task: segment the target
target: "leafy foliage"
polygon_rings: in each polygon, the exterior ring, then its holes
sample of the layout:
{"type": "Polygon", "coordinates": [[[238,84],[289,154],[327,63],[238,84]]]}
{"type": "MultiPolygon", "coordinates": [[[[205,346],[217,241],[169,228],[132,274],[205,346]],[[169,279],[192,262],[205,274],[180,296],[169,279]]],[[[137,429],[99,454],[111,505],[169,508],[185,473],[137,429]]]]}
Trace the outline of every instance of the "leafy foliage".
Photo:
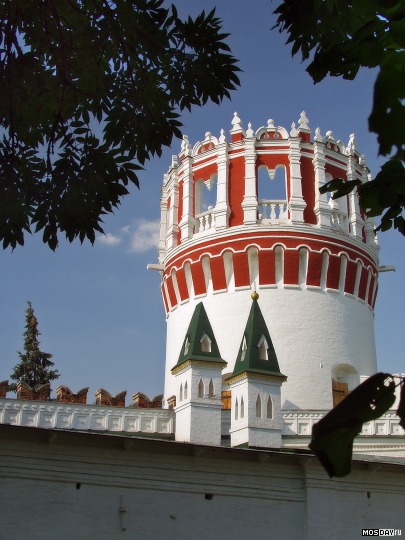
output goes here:
{"type": "MultiPolygon", "coordinates": [[[[405,123],[405,0],[309,0],[305,2],[298,0],[284,0],[275,11],[278,16],[276,26],[280,32],[287,31],[289,35],[287,43],[292,43],[292,55],[301,51],[303,61],[310,60],[307,70],[316,84],[327,75],[340,76],[346,79],[354,79],[360,67],[379,68],[374,90],[373,108],[369,120],[369,129],[377,134],[380,155],[391,156],[375,179],[359,190],[361,208],[369,217],[384,214],[378,229],[387,230],[393,226],[405,235],[405,221],[403,215],[405,200],[405,172],[403,164],[405,157],[405,135],[403,127],[405,123]]],[[[325,189],[343,190],[343,180],[325,189]]]]}
{"type": "Polygon", "coordinates": [[[31,302],[28,302],[28,306],[26,312],[26,323],[24,335],[24,353],[18,352],[20,361],[14,368],[11,379],[17,382],[9,385],[9,390],[16,392],[18,382],[23,382],[27,383],[34,391],[43,385],[59,377],[58,371],[51,369],[55,364],[51,361],[52,354],[46,353],[40,350],[38,338],[40,334],[38,330],[38,322],[33,310],[31,302]]]}
{"type": "Polygon", "coordinates": [[[397,413],[400,418],[400,425],[405,431],[405,378],[402,382],[399,405],[397,411],[397,413]]]}
{"type": "Polygon", "coordinates": [[[361,432],[363,424],[379,417],[387,411],[393,404],[395,400],[395,381],[391,375],[384,373],[377,373],[358,386],[324,417],[313,426],[312,439],[309,447],[316,454],[329,476],[343,477],[350,473],[354,438],[361,432]]]}
{"type": "Polygon", "coordinates": [[[95,231],[102,232],[102,216],[116,208],[131,183],[138,186],[137,172],[150,156],[161,154],[162,146],[170,144],[173,136],[180,136],[179,111],[211,101],[218,103],[239,85],[238,68],[225,41],[228,34],[221,33],[221,23],[213,11],[182,21],[173,5],[170,10],[162,7],[163,0],[44,0],[5,0],[0,7],[0,187],[0,240],[5,248],[24,244],[24,233],[43,231],[43,240],[54,250],[58,243],[58,233],[63,232],[69,241],[87,238],[94,243],[95,231]]]}

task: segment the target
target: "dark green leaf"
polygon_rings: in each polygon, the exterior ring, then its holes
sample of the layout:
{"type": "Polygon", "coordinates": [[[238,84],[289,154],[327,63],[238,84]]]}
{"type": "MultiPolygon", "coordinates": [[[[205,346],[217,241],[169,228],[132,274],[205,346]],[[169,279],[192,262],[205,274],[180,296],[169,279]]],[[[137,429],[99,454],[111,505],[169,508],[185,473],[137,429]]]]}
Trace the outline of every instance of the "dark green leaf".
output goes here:
{"type": "Polygon", "coordinates": [[[0,10],[0,28],[11,29],[11,40],[15,46],[13,50],[3,49],[0,60],[0,126],[3,135],[0,141],[0,205],[4,203],[4,212],[0,212],[0,240],[4,247],[24,244],[24,232],[43,231],[43,241],[55,250],[61,231],[70,242],[76,238],[93,240],[101,216],[117,206],[128,182],[139,183],[135,171],[152,156],[161,154],[163,146],[171,144],[173,137],[180,137],[179,110],[212,101],[217,104],[239,85],[237,60],[230,54],[222,24],[213,11],[181,20],[174,6],[166,10],[160,0],[147,0],[140,2],[84,2],[80,0],[53,2],[50,10],[44,3],[7,0],[7,9],[0,10]],[[6,185],[11,177],[15,189],[11,200],[28,202],[24,207],[7,203],[6,185]],[[24,41],[25,47],[17,46],[24,41]]]}
{"type": "Polygon", "coordinates": [[[395,383],[391,375],[384,373],[376,373],[356,388],[352,392],[313,427],[312,438],[309,448],[314,452],[329,475],[340,477],[347,475],[351,469],[351,462],[353,443],[354,438],[361,432],[363,423],[376,419],[389,409],[395,401],[395,383]]]}
{"type": "Polygon", "coordinates": [[[404,430],[405,428],[405,381],[403,380],[402,379],[400,398],[399,407],[398,405],[397,414],[400,419],[400,425],[404,430]]]}

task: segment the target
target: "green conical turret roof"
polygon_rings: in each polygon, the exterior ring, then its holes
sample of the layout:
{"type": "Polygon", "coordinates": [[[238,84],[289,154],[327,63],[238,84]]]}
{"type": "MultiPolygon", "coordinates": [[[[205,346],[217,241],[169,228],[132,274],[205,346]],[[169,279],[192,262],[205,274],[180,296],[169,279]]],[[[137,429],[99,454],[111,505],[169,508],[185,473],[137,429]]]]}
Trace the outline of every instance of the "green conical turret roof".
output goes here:
{"type": "Polygon", "coordinates": [[[221,358],[216,340],[206,312],[203,303],[199,303],[195,309],[181,349],[178,361],[174,369],[189,360],[196,360],[210,362],[221,363],[226,364],[226,362],[221,358]]]}
{"type": "Polygon", "coordinates": [[[253,301],[240,347],[233,372],[232,377],[244,372],[253,372],[277,376],[286,377],[281,374],[275,350],[266,324],[259,305],[257,301],[258,297],[257,293],[253,293],[252,296],[253,301]]]}

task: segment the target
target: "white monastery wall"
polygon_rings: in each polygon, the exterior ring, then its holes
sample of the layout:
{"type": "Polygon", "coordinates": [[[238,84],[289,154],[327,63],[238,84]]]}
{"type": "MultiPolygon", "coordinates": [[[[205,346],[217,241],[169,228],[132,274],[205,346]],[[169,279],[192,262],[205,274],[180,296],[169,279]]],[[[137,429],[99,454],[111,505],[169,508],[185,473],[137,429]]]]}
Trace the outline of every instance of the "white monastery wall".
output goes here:
{"type": "Polygon", "coordinates": [[[6,425],[9,435],[3,437],[0,453],[0,491],[1,537],[16,540],[71,540],[139,538],[158,540],[202,540],[274,538],[288,540],[359,539],[363,528],[405,528],[405,476],[403,467],[362,463],[354,464],[352,475],[342,480],[330,480],[312,456],[287,455],[249,450],[219,449],[158,441],[130,441],[125,437],[63,433],[52,442],[39,430],[29,430],[32,435],[23,438],[10,432],[6,425]]]}

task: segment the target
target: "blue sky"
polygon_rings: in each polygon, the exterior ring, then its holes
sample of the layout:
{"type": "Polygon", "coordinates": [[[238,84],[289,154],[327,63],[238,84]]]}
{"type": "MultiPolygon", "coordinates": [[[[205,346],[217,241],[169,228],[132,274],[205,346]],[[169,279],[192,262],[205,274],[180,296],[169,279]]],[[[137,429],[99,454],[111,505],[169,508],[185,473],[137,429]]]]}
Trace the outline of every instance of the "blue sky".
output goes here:
{"type": "MultiPolygon", "coordinates": [[[[161,299],[159,273],[146,270],[146,264],[157,262],[156,246],[158,230],[160,190],[163,175],[168,169],[172,155],[180,151],[180,141],[174,140],[171,148],[165,149],[162,157],[151,160],[139,175],[141,190],[133,188],[115,214],[105,219],[105,235],[94,244],[62,241],[55,253],[43,245],[39,236],[27,237],[25,246],[0,253],[0,380],[8,379],[18,359],[17,350],[22,350],[26,302],[32,301],[39,323],[41,349],[53,354],[55,365],[61,375],[53,384],[53,391],[60,383],[70,387],[73,392],[89,386],[88,403],[95,402],[94,393],[101,386],[113,394],[126,389],[128,405],[134,392],[141,391],[152,397],[163,391],[165,352],[165,317],[161,299]]],[[[354,82],[330,78],[315,86],[298,58],[291,59],[290,47],[285,45],[286,37],[271,29],[275,21],[272,12],[276,4],[266,0],[218,0],[217,13],[223,21],[223,30],[232,34],[228,41],[243,70],[240,89],[220,106],[211,104],[183,115],[184,131],[193,146],[208,130],[218,137],[222,127],[229,132],[234,111],[238,112],[245,128],[250,121],[255,129],[266,124],[269,118],[288,129],[293,121],[297,122],[301,111],[305,109],[313,132],[319,125],[322,134],[329,130],[346,144],[352,131],[356,134],[357,144],[373,174],[379,171],[376,137],[367,131],[367,119],[371,110],[373,85],[376,73],[369,70],[361,71],[354,82]]],[[[381,264],[396,265],[396,272],[381,274],[375,315],[377,354],[380,369],[390,372],[405,372],[403,357],[405,258],[404,254],[405,240],[395,231],[379,235],[381,264]]],[[[211,10],[215,2],[201,0],[190,2],[183,0],[176,2],[181,15],[194,15],[202,9],[211,10]]]]}

